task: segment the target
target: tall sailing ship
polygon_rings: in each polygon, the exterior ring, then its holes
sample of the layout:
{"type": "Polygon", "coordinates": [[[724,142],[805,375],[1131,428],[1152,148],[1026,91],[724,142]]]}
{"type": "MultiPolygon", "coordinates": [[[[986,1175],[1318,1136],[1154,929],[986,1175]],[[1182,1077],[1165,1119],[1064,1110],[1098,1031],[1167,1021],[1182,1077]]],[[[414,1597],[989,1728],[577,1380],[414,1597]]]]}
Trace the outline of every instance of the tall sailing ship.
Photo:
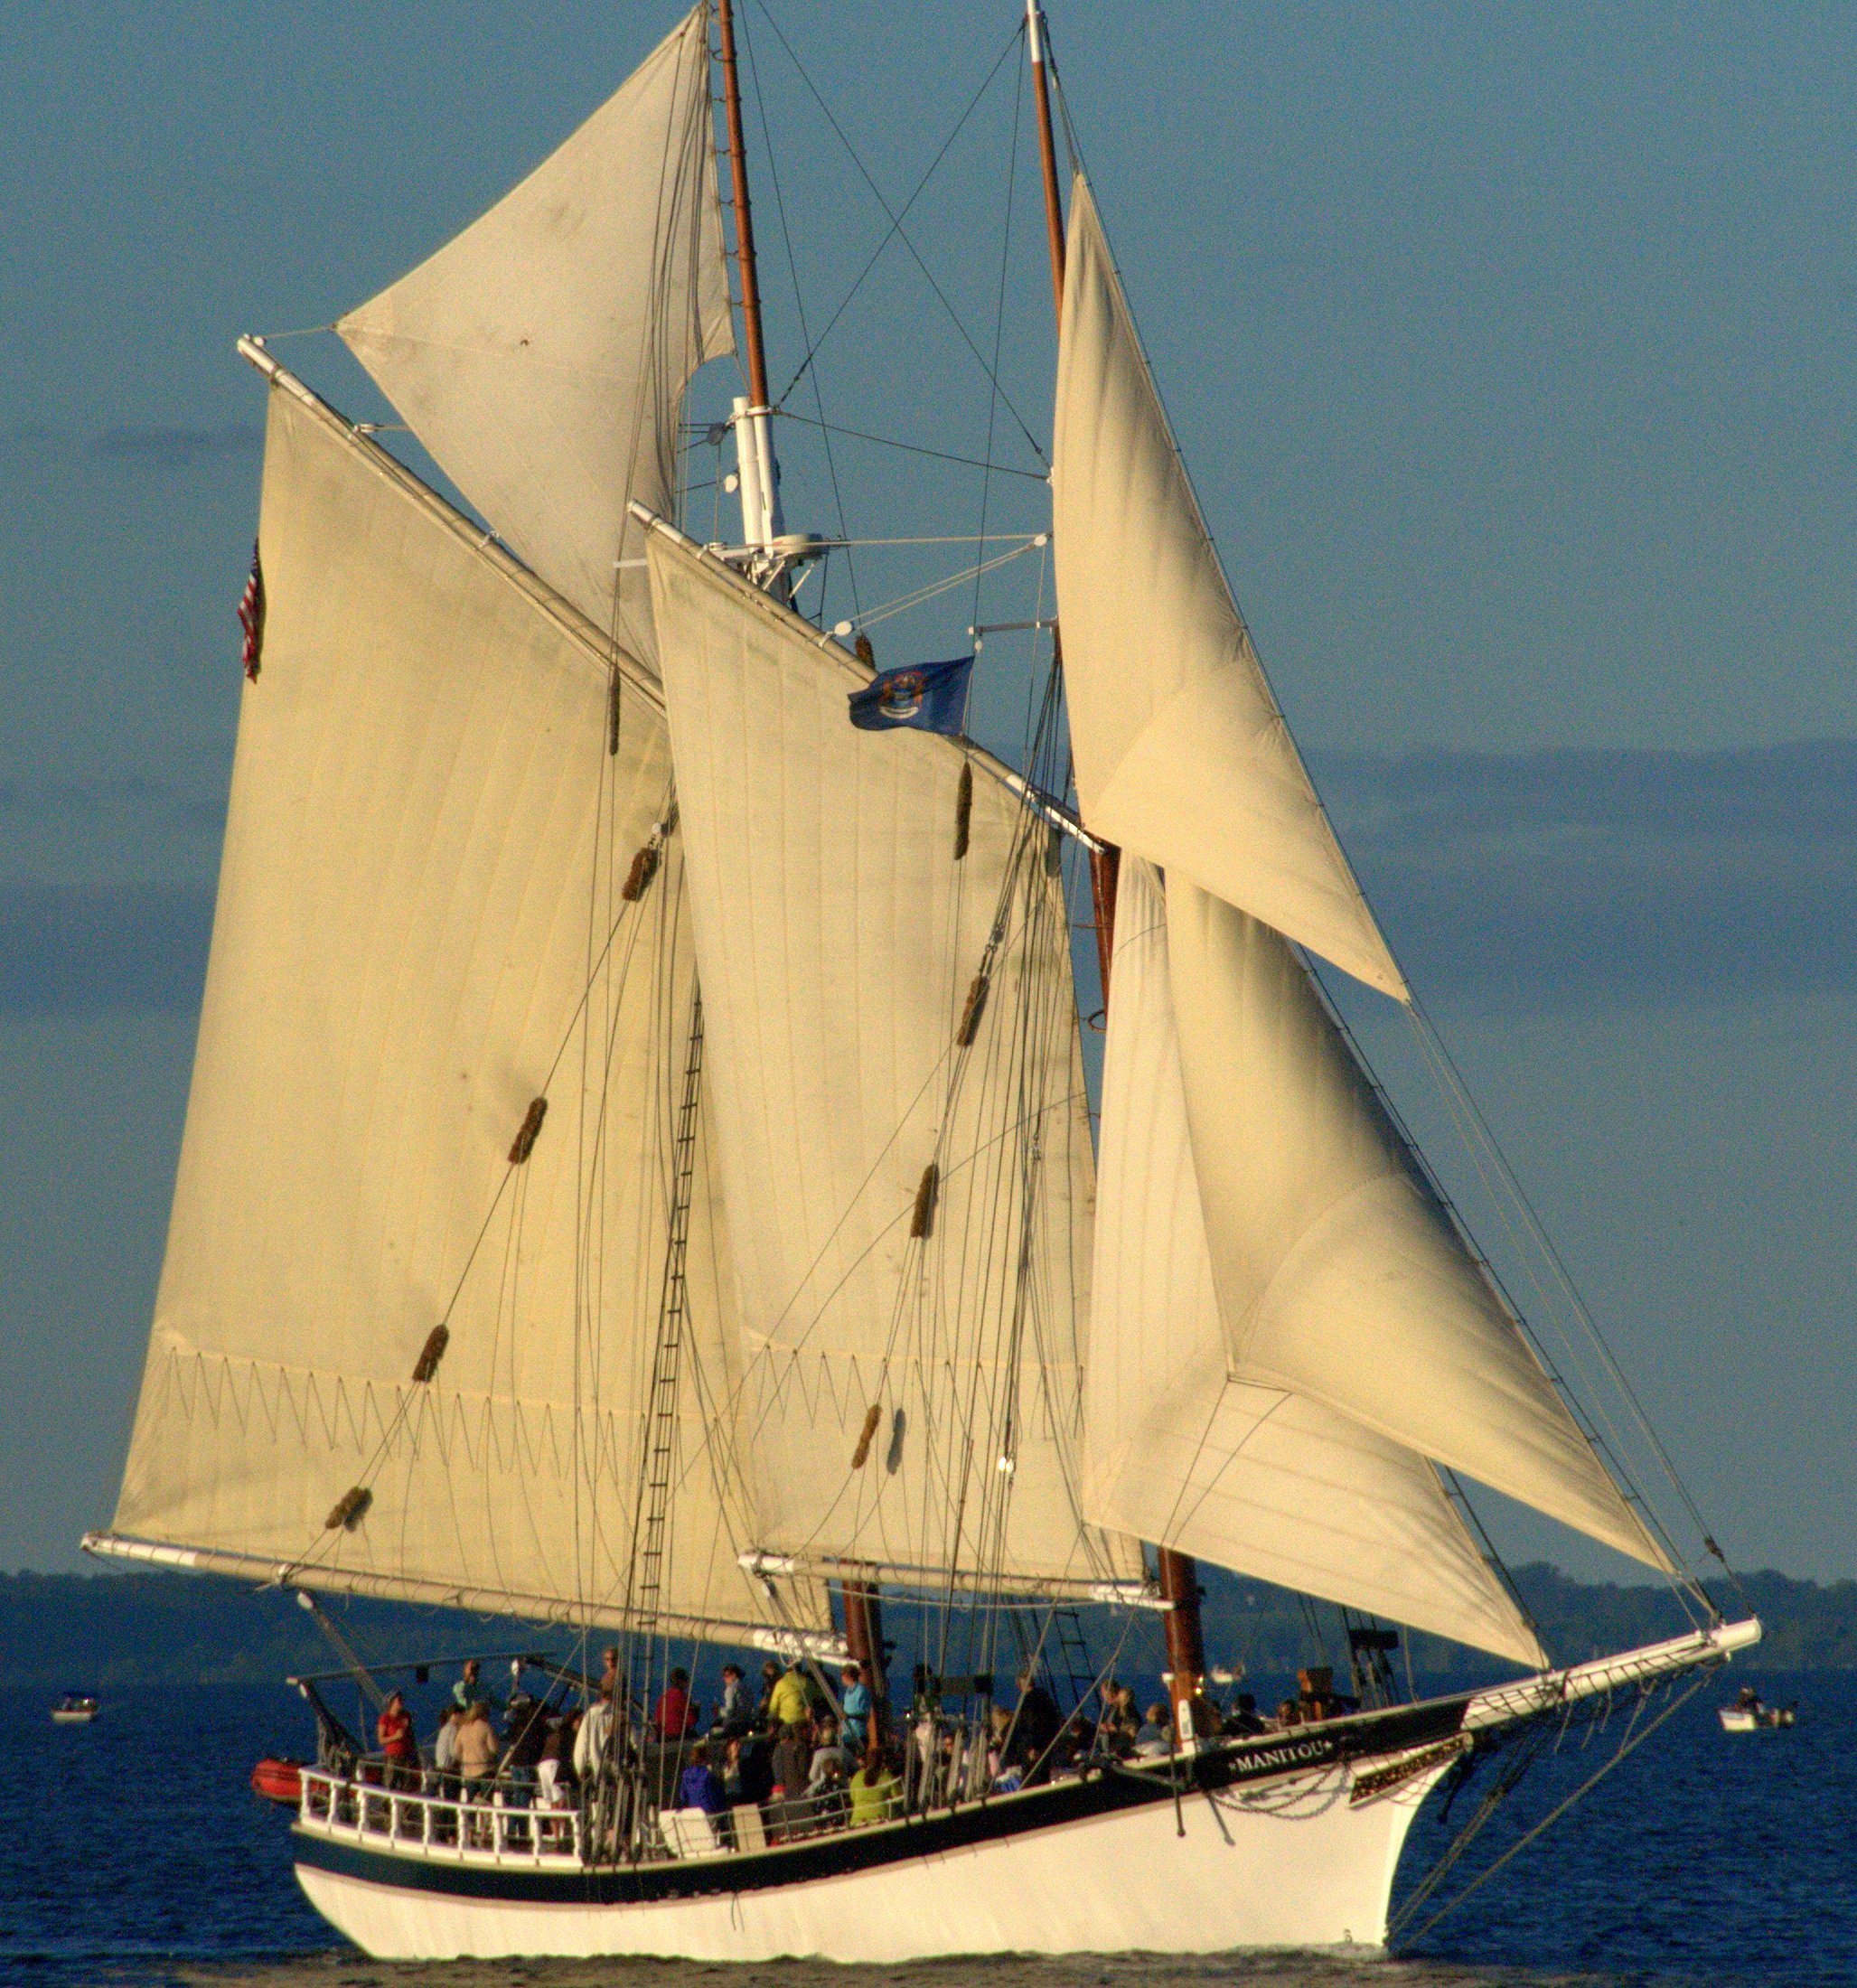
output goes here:
{"type": "Polygon", "coordinates": [[[1059,175],[1051,57],[1035,0],[1023,23],[1059,322],[1048,528],[1016,542],[1055,576],[1055,606],[1022,624],[1040,671],[1019,764],[981,750],[943,709],[962,671],[875,670],[860,623],[825,624],[819,571],[843,545],[789,530],[782,510],[730,0],[680,22],[610,101],[475,224],[334,327],[469,507],[458,509],[248,338],[269,407],[247,662],[214,934],[167,1252],[119,1506],[91,1552],[323,1594],[378,1596],[609,1633],[622,1651],[618,1718],[575,1808],[551,1811],[330,1755],[302,1775],[293,1856],[311,1901],[377,1956],[642,1954],[879,1961],[982,1950],[1181,1950],[1383,1941],[1401,1845],[1427,1792],[1506,1740],[1660,1688],[1759,1637],[1722,1616],[1531,1339],[1336,1017],[1313,961],[1404,1003],[1409,988],[1309,782],[1215,558],[1082,171],[1059,175]],[[772,1652],[830,1677],[848,1651],[887,1693],[881,1605],[924,1624],[899,1812],[866,1828],[686,1817],[639,1723],[672,1664],[708,1646],[772,1652]],[[1558,1669],[1468,1512],[1468,1477],[1669,1576],[1694,1626],[1669,1643],[1558,1669]],[[1213,1702],[1199,1623],[1201,1560],[1338,1607],[1361,1659],[1356,1699],[1234,1728],[1213,1702]],[[1158,1623],[1166,1640],[1171,1737],[1136,1758],[1093,1743],[1094,1700],[1126,1637],[1158,1623]],[[1449,1638],[1520,1667],[1507,1685],[1403,1702],[1379,1658],[1402,1629],[1449,1638]],[[1065,1698],[1065,1730],[1011,1787],[989,1774],[991,1693],[1025,1669],[1065,1698]],[[740,539],[698,543],[687,470],[694,440],[731,445],[740,539]],[[684,396],[698,369],[736,353],[743,383],[727,422],[691,436],[684,396]],[[1097,1133],[1083,1047],[1105,1027],[1097,1133]]]}

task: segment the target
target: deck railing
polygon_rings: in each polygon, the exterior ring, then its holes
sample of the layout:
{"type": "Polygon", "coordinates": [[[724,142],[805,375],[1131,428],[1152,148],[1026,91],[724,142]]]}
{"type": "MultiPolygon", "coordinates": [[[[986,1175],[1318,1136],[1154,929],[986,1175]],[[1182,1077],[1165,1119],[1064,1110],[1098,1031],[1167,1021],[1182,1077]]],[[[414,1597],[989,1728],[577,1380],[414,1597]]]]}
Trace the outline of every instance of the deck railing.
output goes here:
{"type": "Polygon", "coordinates": [[[507,1783],[453,1784],[439,1790],[408,1790],[310,1768],[302,1771],[299,1822],[313,1833],[403,1852],[452,1861],[504,1865],[567,1866],[582,1862],[582,1817],[576,1808],[535,1804],[528,1792],[507,1783]]]}
{"type": "MultiPolygon", "coordinates": [[[[604,1844],[608,1856],[623,1835],[609,1807],[596,1801],[592,1820],[579,1806],[553,1807],[535,1799],[533,1789],[502,1780],[405,1788],[317,1768],[302,1770],[299,1822],[313,1833],[399,1853],[469,1863],[557,1868],[581,1864],[587,1843],[604,1844]]],[[[850,1825],[850,1797],[839,1786],[815,1796],[774,1799],[764,1806],[744,1803],[712,1815],[699,1809],[665,1808],[657,1814],[649,1856],[683,1858],[753,1851],[843,1830],[850,1825]]],[[[892,1805],[891,1819],[901,1814],[900,1798],[892,1805]]]]}

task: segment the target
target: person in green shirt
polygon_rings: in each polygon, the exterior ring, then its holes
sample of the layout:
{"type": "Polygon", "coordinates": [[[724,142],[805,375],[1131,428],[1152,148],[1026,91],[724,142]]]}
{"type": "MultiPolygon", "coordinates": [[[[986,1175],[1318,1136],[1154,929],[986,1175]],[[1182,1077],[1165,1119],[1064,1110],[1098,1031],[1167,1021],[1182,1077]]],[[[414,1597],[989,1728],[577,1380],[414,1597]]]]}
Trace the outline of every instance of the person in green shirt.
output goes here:
{"type": "Polygon", "coordinates": [[[900,1786],[880,1747],[873,1744],[867,1749],[861,1765],[849,1781],[850,1827],[868,1826],[891,1820],[900,1812],[900,1786]]]}

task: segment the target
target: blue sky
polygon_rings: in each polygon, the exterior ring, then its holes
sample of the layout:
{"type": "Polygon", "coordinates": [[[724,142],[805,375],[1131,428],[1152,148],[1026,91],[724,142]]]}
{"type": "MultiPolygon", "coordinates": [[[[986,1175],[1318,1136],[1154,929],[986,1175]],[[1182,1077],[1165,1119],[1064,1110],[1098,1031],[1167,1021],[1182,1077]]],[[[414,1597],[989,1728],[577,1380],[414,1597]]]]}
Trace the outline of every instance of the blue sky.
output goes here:
{"type": "MultiPolygon", "coordinates": [[[[1741,1561],[1821,1575],[1857,1574],[1857,1477],[1843,1410],[1857,1377],[1852,1055],[1857,1055],[1857,558],[1852,515],[1857,16],[1833,7],[1119,5],[1052,3],[1069,105],[1161,384],[1239,596],[1389,933],[1725,1543],[1741,1561]]],[[[253,535],[262,398],[233,337],[325,324],[468,220],[601,101],[673,17],[657,4],[501,11],[333,5],[311,10],[131,5],[10,9],[0,113],[0,1565],[67,1566],[77,1533],[108,1516],[149,1312],[182,1113],[239,680],[233,610],[253,535]]],[[[1000,352],[1000,404],[907,251],[890,242],[787,400],[794,413],[975,455],[1034,471],[1049,426],[1051,329],[1027,114],[1009,55],[964,123],[907,226],[967,338],[1000,352]]],[[[745,22],[778,166],[778,197],[750,104],[775,386],[788,380],[889,225],[829,126],[836,118],[891,203],[906,199],[1015,32],[1014,5],[748,2],[745,22]]],[[[782,425],[793,520],[835,530],[834,470],[858,536],[978,529],[980,478],[840,438],[829,466],[812,429],[782,425]]],[[[1454,1187],[1465,1166],[1394,1017],[1363,999],[1349,1011],[1454,1187]]],[[[350,413],[382,410],[326,335],[277,348],[350,413]]],[[[973,603],[959,589],[940,613],[879,630],[880,656],[955,652],[973,603]]],[[[991,645],[978,680],[981,728],[1009,742],[1025,686],[1008,645],[991,645]]],[[[861,605],[951,566],[952,554],[858,555],[861,605]]],[[[1044,492],[1026,476],[992,481],[989,528],[1036,530],[1044,492]]],[[[982,599],[1000,619],[1036,591],[1029,559],[982,599]]],[[[731,387],[717,368],[695,404],[710,412],[731,387]]]]}

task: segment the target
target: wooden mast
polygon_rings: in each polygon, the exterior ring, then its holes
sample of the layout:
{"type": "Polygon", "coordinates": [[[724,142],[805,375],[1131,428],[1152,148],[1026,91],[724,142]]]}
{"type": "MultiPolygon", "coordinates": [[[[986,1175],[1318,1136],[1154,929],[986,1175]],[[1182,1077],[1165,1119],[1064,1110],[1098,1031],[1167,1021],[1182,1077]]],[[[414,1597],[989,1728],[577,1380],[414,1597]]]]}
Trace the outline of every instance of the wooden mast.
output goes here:
{"type": "MultiPolygon", "coordinates": [[[[1027,0],[1027,19],[1047,224],[1047,232],[1053,286],[1055,323],[1061,330],[1066,258],[1065,231],[1043,42],[1043,24],[1036,0],[1027,0]]],[[[1105,844],[1091,852],[1091,882],[1101,985],[1106,1012],[1111,977],[1120,850],[1114,845],[1105,844]]],[[[1061,659],[1061,631],[1054,639],[1061,659]]]]}
{"type": "MultiPolygon", "coordinates": [[[[1170,1606],[1163,1617],[1176,1730],[1182,1740],[1195,1736],[1200,1723],[1205,1664],[1196,1566],[1192,1556],[1158,1546],[1157,1571],[1160,1591],[1170,1606]]],[[[1038,0],[1027,0],[1027,22],[1044,183],[1055,317],[1061,331],[1065,271],[1065,236],[1038,0]]],[[[1106,842],[1091,854],[1093,904],[1105,1020],[1109,999],[1120,849],[1106,842]]]]}
{"type": "Polygon", "coordinates": [[[717,19],[726,123],[730,164],[735,232],[744,325],[746,369],[753,408],[759,409],[769,406],[760,298],[748,185],[731,0],[717,0],[717,19]]]}

